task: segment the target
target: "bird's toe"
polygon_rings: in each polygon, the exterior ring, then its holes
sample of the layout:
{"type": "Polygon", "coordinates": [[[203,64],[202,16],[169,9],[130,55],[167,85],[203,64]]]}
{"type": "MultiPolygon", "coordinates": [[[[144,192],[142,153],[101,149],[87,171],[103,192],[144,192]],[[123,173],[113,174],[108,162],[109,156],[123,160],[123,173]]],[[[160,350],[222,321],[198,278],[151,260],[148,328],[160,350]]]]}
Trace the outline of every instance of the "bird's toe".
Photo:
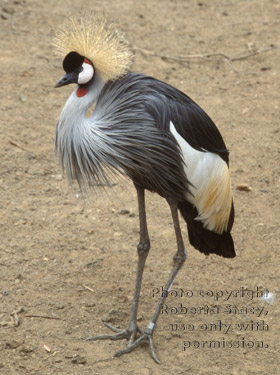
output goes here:
{"type": "Polygon", "coordinates": [[[108,323],[104,321],[103,320],[104,325],[115,333],[116,334],[107,334],[101,335],[91,336],[86,339],[86,341],[109,340],[115,340],[128,339],[129,341],[128,345],[129,345],[135,341],[137,336],[137,333],[141,333],[139,334],[142,335],[142,331],[140,329],[136,324],[134,325],[130,325],[125,329],[123,329],[117,328],[108,323]]]}
{"type": "Polygon", "coordinates": [[[119,351],[118,351],[113,355],[116,357],[118,357],[122,355],[130,352],[140,345],[144,344],[148,344],[149,346],[151,356],[155,362],[159,364],[160,362],[156,355],[154,347],[153,342],[152,334],[145,332],[138,338],[138,339],[132,342],[129,342],[127,346],[123,349],[119,351]]]}

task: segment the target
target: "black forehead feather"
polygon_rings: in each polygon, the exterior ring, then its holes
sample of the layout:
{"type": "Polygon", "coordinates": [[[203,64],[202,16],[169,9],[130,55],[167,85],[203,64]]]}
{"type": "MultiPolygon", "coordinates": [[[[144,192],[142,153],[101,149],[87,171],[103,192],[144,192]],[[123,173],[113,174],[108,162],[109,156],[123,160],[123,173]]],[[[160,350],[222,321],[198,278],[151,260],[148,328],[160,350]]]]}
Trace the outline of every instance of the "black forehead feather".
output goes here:
{"type": "Polygon", "coordinates": [[[63,68],[67,74],[68,73],[74,71],[74,70],[82,65],[84,61],[84,57],[77,53],[77,52],[71,51],[73,52],[68,53],[64,59],[63,62],[63,68]]]}

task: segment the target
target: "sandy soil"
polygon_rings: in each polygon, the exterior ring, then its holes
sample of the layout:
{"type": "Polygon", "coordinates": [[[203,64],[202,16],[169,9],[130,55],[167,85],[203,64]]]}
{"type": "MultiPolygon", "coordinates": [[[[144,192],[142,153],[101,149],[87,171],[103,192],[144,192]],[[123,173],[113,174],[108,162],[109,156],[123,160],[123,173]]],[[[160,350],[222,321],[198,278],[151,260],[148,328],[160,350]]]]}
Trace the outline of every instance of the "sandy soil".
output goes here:
{"type": "MultiPolygon", "coordinates": [[[[147,1],[71,0],[65,1],[1,0],[0,12],[1,114],[0,142],[1,168],[0,173],[1,215],[0,272],[0,374],[150,374],[279,374],[279,223],[280,148],[279,143],[279,48],[280,6],[279,0],[147,1]],[[120,358],[112,358],[114,353],[125,346],[125,342],[89,342],[84,340],[90,335],[109,331],[102,325],[102,319],[123,328],[128,320],[134,285],[137,256],[136,249],[139,234],[136,194],[130,182],[115,185],[109,192],[109,197],[100,193],[84,199],[77,190],[71,191],[61,173],[53,154],[53,140],[57,118],[72,87],[56,90],[52,87],[62,74],[61,61],[53,55],[51,44],[52,30],[69,16],[84,10],[98,11],[104,8],[109,18],[116,20],[132,44],[137,48],[134,69],[157,77],[183,90],[206,110],[220,129],[231,152],[231,170],[236,210],[236,219],[233,232],[237,253],[236,259],[226,260],[215,256],[205,257],[189,245],[185,225],[182,226],[189,257],[173,286],[175,291],[189,292],[182,297],[170,296],[166,301],[169,313],[160,315],[154,341],[161,365],[154,364],[145,345],[120,358]],[[275,301],[266,302],[256,294],[257,290],[274,293],[275,301]],[[197,55],[182,62],[164,58],[159,55],[171,57],[197,55]],[[174,314],[179,305],[193,309],[186,314],[174,314]],[[249,184],[251,191],[235,190],[239,184],[249,184]],[[208,306],[212,313],[203,314],[202,306],[208,306]],[[215,296],[210,296],[213,291],[224,291],[215,296]],[[251,299],[248,291],[255,291],[251,299]],[[226,62],[225,55],[233,59],[226,62]]],[[[151,316],[157,300],[151,291],[162,286],[167,279],[176,245],[168,206],[160,197],[147,193],[148,221],[152,245],[144,275],[139,312],[139,325],[144,328],[151,316]]]]}

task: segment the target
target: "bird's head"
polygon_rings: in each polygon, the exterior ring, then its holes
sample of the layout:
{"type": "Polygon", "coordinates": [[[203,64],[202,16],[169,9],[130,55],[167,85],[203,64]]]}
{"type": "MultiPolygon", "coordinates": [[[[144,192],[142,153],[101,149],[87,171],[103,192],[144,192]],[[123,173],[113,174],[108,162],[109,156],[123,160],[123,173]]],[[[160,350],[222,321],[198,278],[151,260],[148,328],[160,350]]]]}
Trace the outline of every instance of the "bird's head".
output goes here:
{"type": "Polygon", "coordinates": [[[114,24],[108,23],[104,17],[88,16],[79,20],[72,18],[59,28],[55,30],[55,36],[53,40],[53,44],[57,54],[65,56],[63,62],[63,67],[66,73],[57,83],[55,87],[60,87],[72,83],[77,83],[80,85],[86,85],[92,81],[97,74],[104,83],[109,80],[115,80],[127,73],[132,63],[133,58],[133,54],[128,43],[120,32],[116,28],[114,24]]]}
{"type": "Polygon", "coordinates": [[[63,68],[66,73],[56,84],[55,87],[59,87],[74,83],[81,85],[85,85],[89,83],[93,80],[95,74],[95,70],[93,64],[89,59],[84,56],[82,56],[76,52],[72,51],[67,54],[63,61],[63,68]]]}

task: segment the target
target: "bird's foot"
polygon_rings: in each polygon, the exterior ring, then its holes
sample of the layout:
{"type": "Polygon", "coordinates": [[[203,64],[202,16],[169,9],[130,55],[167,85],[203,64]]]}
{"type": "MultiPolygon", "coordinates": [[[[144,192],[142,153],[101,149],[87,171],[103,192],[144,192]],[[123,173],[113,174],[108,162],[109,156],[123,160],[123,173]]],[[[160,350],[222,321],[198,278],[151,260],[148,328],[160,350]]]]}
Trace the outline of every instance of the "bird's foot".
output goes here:
{"type": "Polygon", "coordinates": [[[124,330],[115,327],[106,322],[102,322],[106,325],[105,326],[115,332],[115,334],[108,334],[97,336],[92,336],[85,339],[88,341],[104,340],[108,339],[111,340],[128,339],[129,341],[125,348],[115,353],[114,356],[117,357],[130,352],[140,345],[144,344],[148,344],[150,349],[150,353],[155,362],[159,364],[160,363],[156,355],[153,343],[153,339],[152,335],[154,331],[148,327],[143,334],[136,324],[128,325],[128,327],[124,330]],[[136,339],[137,333],[140,333],[140,337],[136,339]]]}
{"type": "Polygon", "coordinates": [[[112,330],[116,334],[107,334],[96,336],[92,336],[87,338],[86,340],[88,341],[105,340],[110,339],[108,340],[113,340],[128,339],[129,341],[128,345],[129,345],[135,341],[138,331],[142,336],[142,332],[139,327],[135,324],[129,324],[127,328],[125,329],[120,329],[113,326],[108,323],[103,321],[104,325],[108,328],[112,330]]]}
{"type": "Polygon", "coordinates": [[[120,356],[122,355],[130,352],[140,345],[143,344],[148,344],[149,346],[151,356],[154,360],[155,362],[159,364],[160,363],[156,355],[153,343],[152,331],[148,329],[138,338],[138,339],[131,343],[127,343],[129,344],[124,349],[119,351],[114,354],[115,357],[120,356]]]}

